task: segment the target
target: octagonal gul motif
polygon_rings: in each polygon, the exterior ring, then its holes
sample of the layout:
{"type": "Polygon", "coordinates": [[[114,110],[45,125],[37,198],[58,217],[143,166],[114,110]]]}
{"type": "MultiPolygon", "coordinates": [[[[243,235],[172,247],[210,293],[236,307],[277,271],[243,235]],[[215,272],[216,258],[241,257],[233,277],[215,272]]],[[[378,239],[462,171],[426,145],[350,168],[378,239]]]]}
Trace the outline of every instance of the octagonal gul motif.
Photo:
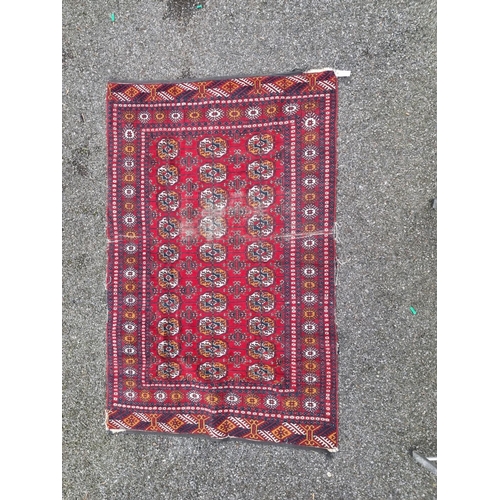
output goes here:
{"type": "Polygon", "coordinates": [[[274,280],[274,275],[273,271],[269,268],[264,266],[260,266],[251,269],[248,273],[248,283],[254,287],[268,287],[273,284],[274,280]]]}
{"type": "Polygon", "coordinates": [[[178,169],[175,165],[168,164],[159,167],[157,171],[157,181],[161,186],[169,185],[173,185],[177,183],[179,178],[179,173],[178,169]]]}
{"type": "Polygon", "coordinates": [[[272,187],[267,185],[262,186],[258,185],[249,189],[247,198],[249,205],[255,208],[263,207],[266,208],[272,204],[274,200],[274,191],[272,187]]]}
{"type": "Polygon", "coordinates": [[[220,317],[215,317],[205,317],[200,320],[199,325],[199,329],[202,334],[207,335],[224,335],[227,331],[227,319],[220,317]]]}
{"type": "Polygon", "coordinates": [[[249,343],[248,348],[248,353],[252,358],[257,359],[269,360],[275,356],[275,347],[273,343],[267,341],[257,340],[249,343]]]}
{"type": "Polygon", "coordinates": [[[270,381],[274,379],[274,368],[268,365],[259,364],[255,364],[248,367],[248,375],[252,380],[261,381],[270,381]]]}
{"type": "Polygon", "coordinates": [[[174,211],[179,208],[180,202],[179,196],[177,192],[169,190],[170,191],[163,191],[159,193],[158,198],[158,206],[160,210],[165,211],[174,211]]]}
{"type": "Polygon", "coordinates": [[[270,243],[262,241],[264,242],[255,242],[251,244],[247,248],[247,257],[250,261],[255,262],[267,262],[272,259],[273,255],[273,247],[270,243]]]}
{"type": "Polygon", "coordinates": [[[267,312],[271,311],[274,307],[274,296],[268,292],[258,291],[250,295],[248,299],[248,305],[251,310],[257,312],[267,312]]]}
{"type": "Polygon", "coordinates": [[[250,319],[248,325],[250,333],[254,335],[261,335],[268,336],[273,334],[275,330],[275,324],[272,318],[268,317],[262,317],[261,316],[250,319]]]}
{"type": "Polygon", "coordinates": [[[201,234],[207,239],[220,238],[226,234],[227,228],[227,224],[226,220],[222,217],[214,216],[209,216],[201,219],[199,229],[201,234]]]}
{"type": "Polygon", "coordinates": [[[158,343],[158,354],[162,357],[168,357],[172,358],[176,357],[179,353],[179,345],[176,341],[172,340],[166,340],[158,343]]]}
{"type": "Polygon", "coordinates": [[[159,321],[157,328],[159,335],[166,336],[170,336],[177,335],[180,330],[180,326],[179,321],[175,318],[164,318],[159,321]]]}
{"type": "Polygon", "coordinates": [[[201,378],[205,380],[219,380],[227,375],[227,367],[221,363],[212,361],[204,363],[199,367],[198,371],[201,378]]]}
{"type": "Polygon", "coordinates": [[[165,314],[169,313],[173,313],[177,311],[179,307],[180,303],[179,296],[173,293],[167,293],[160,296],[158,305],[161,312],[165,313],[165,314]]]}
{"type": "Polygon", "coordinates": [[[226,207],[228,199],[227,191],[221,188],[215,187],[211,187],[213,188],[208,188],[202,191],[200,195],[200,204],[203,208],[208,209],[215,209],[220,210],[226,207]]]}
{"type": "Polygon", "coordinates": [[[180,365],[175,362],[166,362],[168,363],[163,363],[158,366],[158,377],[165,379],[174,379],[178,377],[180,373],[180,365]]]}
{"type": "Polygon", "coordinates": [[[211,358],[224,356],[227,352],[227,344],[225,341],[217,339],[218,340],[205,340],[201,342],[198,347],[199,352],[202,356],[211,358]]]}
{"type": "Polygon", "coordinates": [[[248,219],[247,226],[248,233],[253,236],[269,236],[273,232],[274,228],[274,221],[271,216],[266,214],[267,215],[255,215],[248,219]]]}
{"type": "Polygon", "coordinates": [[[226,296],[220,293],[209,292],[201,295],[199,299],[199,307],[202,311],[207,312],[219,312],[224,311],[227,307],[227,300],[226,296]]]}
{"type": "Polygon", "coordinates": [[[213,138],[205,138],[200,141],[198,150],[201,156],[207,158],[219,158],[226,154],[227,150],[227,143],[223,138],[219,137],[213,138]]]}
{"type": "Polygon", "coordinates": [[[225,165],[221,163],[206,163],[201,166],[199,170],[199,176],[201,181],[207,183],[219,183],[225,180],[227,176],[227,169],[225,165]]]}
{"type": "Polygon", "coordinates": [[[206,287],[214,287],[219,288],[225,285],[227,281],[227,274],[225,270],[221,268],[212,267],[210,268],[206,268],[201,271],[199,278],[200,284],[206,287]]]}
{"type": "Polygon", "coordinates": [[[159,259],[163,262],[168,262],[172,263],[177,261],[179,258],[179,247],[172,243],[164,244],[159,247],[158,252],[159,259]]]}
{"type": "Polygon", "coordinates": [[[160,287],[165,288],[174,288],[178,285],[179,281],[179,272],[174,268],[165,268],[160,270],[158,274],[158,283],[160,287]]]}
{"type": "Polygon", "coordinates": [[[263,155],[269,153],[273,149],[274,145],[274,141],[272,135],[268,134],[258,134],[251,137],[248,141],[247,147],[250,152],[256,155],[263,155]]]}
{"type": "Polygon", "coordinates": [[[159,222],[158,229],[160,234],[163,238],[168,239],[174,238],[178,236],[180,232],[180,224],[177,218],[171,217],[163,217],[159,222]]]}
{"type": "Polygon", "coordinates": [[[157,152],[158,156],[162,159],[168,159],[166,158],[172,159],[176,158],[179,152],[179,145],[177,141],[171,138],[164,138],[159,141],[157,148],[157,152]]]}
{"type": "Polygon", "coordinates": [[[221,262],[226,259],[227,251],[225,246],[219,243],[207,243],[200,246],[199,251],[199,255],[200,259],[204,262],[221,262]]]}
{"type": "Polygon", "coordinates": [[[257,160],[250,163],[247,169],[249,178],[253,180],[267,180],[274,176],[274,165],[272,161],[268,160],[257,160]]]}

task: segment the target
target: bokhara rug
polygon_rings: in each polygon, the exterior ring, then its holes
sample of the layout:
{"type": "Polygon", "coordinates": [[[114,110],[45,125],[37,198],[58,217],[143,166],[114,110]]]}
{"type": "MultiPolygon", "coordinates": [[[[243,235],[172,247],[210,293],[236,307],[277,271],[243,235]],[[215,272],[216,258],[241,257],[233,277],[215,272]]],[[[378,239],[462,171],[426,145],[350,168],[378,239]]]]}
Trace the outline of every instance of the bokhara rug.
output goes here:
{"type": "Polygon", "coordinates": [[[334,318],[334,282],[335,244],[333,233],[335,212],[337,80],[333,71],[175,83],[109,83],[107,94],[108,172],[108,239],[107,428],[114,431],[145,431],[229,437],[330,449],[337,448],[337,342],[334,318]]]}

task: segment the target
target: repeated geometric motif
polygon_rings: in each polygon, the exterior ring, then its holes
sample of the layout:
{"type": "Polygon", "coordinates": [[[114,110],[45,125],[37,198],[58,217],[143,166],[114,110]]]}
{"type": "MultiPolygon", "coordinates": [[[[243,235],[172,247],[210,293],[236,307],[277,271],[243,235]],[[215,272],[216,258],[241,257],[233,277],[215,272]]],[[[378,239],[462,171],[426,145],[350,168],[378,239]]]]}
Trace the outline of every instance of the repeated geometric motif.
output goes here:
{"type": "Polygon", "coordinates": [[[233,437],[335,449],[337,445],[337,373],[333,291],[335,251],[332,231],[335,213],[335,162],[336,78],[332,72],[271,77],[255,77],[169,84],[108,84],[109,197],[108,202],[108,301],[110,313],[108,327],[108,388],[107,427],[112,430],[140,430],[207,435],[218,438],[233,437]]]}
{"type": "MultiPolygon", "coordinates": [[[[184,330],[183,310],[190,308],[197,311],[197,331],[208,337],[198,343],[198,368],[185,370],[174,360],[161,360],[156,369],[156,375],[162,378],[196,381],[224,379],[228,380],[277,381],[282,370],[276,364],[276,355],[283,357],[283,350],[268,340],[254,340],[248,343],[246,356],[236,370],[227,366],[233,353],[229,346],[233,324],[239,320],[240,311],[249,310],[241,315],[250,330],[258,338],[262,336],[256,325],[263,323],[274,326],[276,318],[268,315],[274,309],[277,295],[284,301],[282,292],[272,285],[283,279],[281,269],[259,265],[274,252],[274,246],[263,238],[273,236],[275,222],[269,207],[283,199],[283,189],[278,184],[276,193],[269,181],[278,161],[272,154],[275,144],[280,144],[280,138],[265,134],[250,133],[236,137],[237,144],[247,148],[251,166],[245,175],[245,165],[235,166],[225,158],[234,140],[231,130],[208,137],[206,130],[193,134],[189,143],[174,134],[152,140],[152,161],[156,162],[151,179],[156,199],[157,219],[153,219],[151,231],[158,229],[159,237],[158,259],[162,262],[155,275],[158,288],[158,306],[162,315],[159,320],[157,332],[165,334],[165,325],[175,324],[175,333],[170,333],[172,340],[161,340],[157,346],[158,356],[183,359],[183,347],[177,340],[184,330]],[[245,295],[234,296],[231,291],[239,281],[234,279],[240,270],[231,265],[228,256],[244,258],[245,252],[252,255],[252,267],[246,268],[245,295]],[[183,263],[190,259],[198,263],[196,284],[190,297],[176,291],[187,288],[182,286],[183,263]],[[188,154],[198,159],[198,171],[191,183],[189,191],[185,189],[183,172],[175,160],[188,154]],[[183,200],[199,207],[197,213],[188,220],[176,216],[181,210],[183,200]],[[231,186],[236,177],[247,177],[246,196],[235,196],[231,186]],[[167,190],[154,171],[177,172],[167,190]],[[246,221],[235,221],[231,209],[237,204],[245,207],[246,221]],[[184,247],[181,235],[183,231],[196,235],[197,241],[189,248],[184,247]],[[234,239],[235,233],[242,235],[240,240],[234,239]],[[238,250],[232,244],[237,242],[238,250]]],[[[223,112],[221,108],[210,108],[204,113],[209,118],[223,112]]]]}

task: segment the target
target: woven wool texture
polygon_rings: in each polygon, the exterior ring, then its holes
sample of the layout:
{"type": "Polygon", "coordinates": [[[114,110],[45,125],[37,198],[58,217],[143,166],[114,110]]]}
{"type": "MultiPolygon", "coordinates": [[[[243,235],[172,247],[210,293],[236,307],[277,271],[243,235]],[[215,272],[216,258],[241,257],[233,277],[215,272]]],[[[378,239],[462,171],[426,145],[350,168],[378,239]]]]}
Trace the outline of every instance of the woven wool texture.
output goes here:
{"type": "Polygon", "coordinates": [[[337,343],[334,312],[336,153],[337,81],[333,71],[171,83],[109,83],[107,95],[108,165],[108,229],[107,428],[111,430],[142,431],[206,435],[216,438],[230,437],[331,449],[337,449],[337,343]]]}

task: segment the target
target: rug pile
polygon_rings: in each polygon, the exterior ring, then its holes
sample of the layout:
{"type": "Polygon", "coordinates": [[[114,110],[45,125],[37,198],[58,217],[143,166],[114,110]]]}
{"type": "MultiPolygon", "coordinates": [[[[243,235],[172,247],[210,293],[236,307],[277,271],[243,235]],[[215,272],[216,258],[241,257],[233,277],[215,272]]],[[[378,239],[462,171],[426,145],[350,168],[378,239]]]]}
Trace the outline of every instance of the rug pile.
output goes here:
{"type": "Polygon", "coordinates": [[[107,93],[108,181],[108,226],[107,429],[114,431],[145,431],[229,437],[331,449],[337,448],[337,366],[334,310],[336,153],[337,79],[332,71],[166,83],[109,83],[107,93]]]}

